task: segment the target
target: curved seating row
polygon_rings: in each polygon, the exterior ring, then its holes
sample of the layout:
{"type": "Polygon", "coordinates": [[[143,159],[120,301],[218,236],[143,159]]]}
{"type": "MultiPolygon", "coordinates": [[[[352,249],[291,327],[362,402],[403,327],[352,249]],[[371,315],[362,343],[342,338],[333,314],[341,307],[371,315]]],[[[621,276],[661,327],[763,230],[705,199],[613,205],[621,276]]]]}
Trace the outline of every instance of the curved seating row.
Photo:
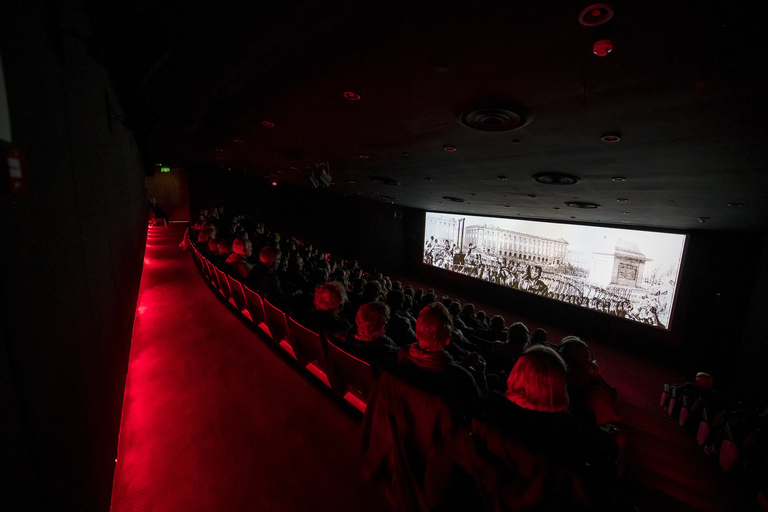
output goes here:
{"type": "Polygon", "coordinates": [[[188,243],[192,247],[195,263],[201,273],[219,294],[257,329],[261,337],[273,341],[310,374],[361,412],[365,412],[367,398],[373,385],[374,378],[368,363],[355,357],[327,340],[325,336],[315,332],[302,325],[289,315],[287,311],[282,310],[216,266],[197,249],[194,244],[188,243]]]}

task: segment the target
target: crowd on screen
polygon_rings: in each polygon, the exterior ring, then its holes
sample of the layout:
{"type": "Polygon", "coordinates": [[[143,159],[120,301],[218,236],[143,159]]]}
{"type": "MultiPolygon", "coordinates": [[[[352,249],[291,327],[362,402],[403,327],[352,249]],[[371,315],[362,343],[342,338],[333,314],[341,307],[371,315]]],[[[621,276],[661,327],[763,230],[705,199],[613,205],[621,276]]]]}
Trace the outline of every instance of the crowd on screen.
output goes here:
{"type": "Polygon", "coordinates": [[[502,316],[489,317],[470,304],[393,280],[383,274],[367,274],[355,261],[330,256],[310,243],[272,233],[263,223],[243,216],[228,216],[223,206],[201,211],[188,236],[210,261],[312,330],[323,334],[328,341],[369,364],[379,377],[364,417],[363,438],[369,457],[368,476],[385,481],[393,504],[401,510],[449,510],[458,504],[473,508],[468,498],[492,510],[593,510],[616,507],[616,487],[623,470],[624,437],[616,425],[620,418],[614,409],[616,390],[605,382],[587,343],[573,335],[551,344],[542,328],[531,333],[521,321],[509,325],[502,316]],[[402,445],[406,428],[427,428],[431,447],[402,445]],[[444,401],[450,414],[447,428],[441,429],[440,409],[421,404],[423,393],[444,401]],[[420,405],[407,414],[402,401],[420,405]],[[438,447],[449,448],[449,457],[438,447]]]}
{"type": "Polygon", "coordinates": [[[611,290],[606,287],[588,283],[586,270],[568,263],[554,265],[531,261],[522,254],[518,257],[505,253],[492,254],[489,249],[470,243],[465,253],[451,240],[430,238],[425,244],[423,259],[424,263],[523,291],[638,322],[664,328],[665,326],[660,317],[668,317],[668,299],[673,290],[656,288],[631,299],[629,290],[611,290]]]}

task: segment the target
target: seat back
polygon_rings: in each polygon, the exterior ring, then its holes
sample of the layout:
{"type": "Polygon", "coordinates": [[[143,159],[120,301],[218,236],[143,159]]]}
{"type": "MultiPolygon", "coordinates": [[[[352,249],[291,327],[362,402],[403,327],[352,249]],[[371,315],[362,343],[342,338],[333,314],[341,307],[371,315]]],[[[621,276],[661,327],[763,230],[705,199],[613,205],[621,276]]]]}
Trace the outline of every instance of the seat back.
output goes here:
{"type": "Polygon", "coordinates": [[[268,336],[273,337],[268,325],[263,302],[261,296],[246,286],[243,286],[244,294],[246,298],[248,315],[254,324],[267,334],[268,336]]]}
{"type": "Polygon", "coordinates": [[[210,281],[214,287],[220,290],[221,284],[220,286],[219,279],[218,274],[217,274],[215,265],[209,260],[205,259],[208,269],[208,273],[210,281]]]}
{"type": "Polygon", "coordinates": [[[330,382],[328,376],[328,364],[327,362],[325,341],[321,335],[301,325],[294,318],[289,318],[288,323],[291,339],[291,343],[297,360],[324,383],[330,387],[330,382]]]}
{"type": "Polygon", "coordinates": [[[241,282],[229,275],[227,275],[229,285],[231,292],[231,297],[237,310],[244,313],[249,313],[247,300],[245,296],[244,288],[241,282]]]}
{"type": "Polygon", "coordinates": [[[229,300],[232,296],[232,292],[229,283],[228,277],[226,273],[222,270],[214,266],[218,278],[219,286],[219,290],[225,298],[229,300]]]}
{"type": "Polygon", "coordinates": [[[370,392],[374,383],[374,376],[368,363],[353,356],[331,342],[326,343],[329,369],[332,386],[337,393],[357,408],[364,413],[370,392]]]}
{"type": "Polygon", "coordinates": [[[274,341],[294,358],[298,360],[296,353],[293,348],[293,344],[290,336],[290,332],[286,313],[270,303],[267,299],[262,299],[263,302],[267,325],[274,341]]]}

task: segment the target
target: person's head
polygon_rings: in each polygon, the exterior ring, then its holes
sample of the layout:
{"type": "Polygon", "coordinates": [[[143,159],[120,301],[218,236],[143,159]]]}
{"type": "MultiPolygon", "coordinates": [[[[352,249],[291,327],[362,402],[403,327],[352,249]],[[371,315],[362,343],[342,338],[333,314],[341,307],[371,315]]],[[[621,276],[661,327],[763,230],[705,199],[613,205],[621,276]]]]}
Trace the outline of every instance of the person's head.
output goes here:
{"type": "Polygon", "coordinates": [[[542,328],[537,328],[532,335],[531,340],[531,345],[535,345],[537,344],[542,345],[546,344],[547,340],[547,331],[542,328]]]}
{"type": "Polygon", "coordinates": [[[530,337],[528,329],[522,322],[516,322],[510,326],[507,335],[507,342],[512,345],[521,349],[526,349],[530,342],[530,337]]]}
{"type": "Polygon", "coordinates": [[[505,327],[505,321],[503,317],[499,315],[494,315],[490,321],[489,328],[494,331],[502,331],[505,327]]]}
{"type": "Polygon", "coordinates": [[[381,302],[371,302],[360,307],[356,315],[357,335],[358,339],[365,341],[372,341],[380,337],[385,333],[390,314],[390,308],[385,304],[381,302]]]}
{"type": "Polygon", "coordinates": [[[250,257],[253,253],[252,244],[250,240],[245,240],[238,237],[233,241],[232,248],[232,252],[237,255],[244,257],[250,257]]]}
{"type": "Polygon", "coordinates": [[[278,262],[279,258],[279,253],[269,246],[264,246],[259,254],[259,259],[262,264],[269,268],[274,268],[278,262]]]}
{"type": "Polygon", "coordinates": [[[541,278],[540,277],[542,273],[542,267],[537,265],[538,266],[533,267],[532,273],[532,277],[535,279],[541,278]]]}
{"type": "Polygon", "coordinates": [[[471,303],[466,303],[461,312],[461,316],[470,317],[474,315],[475,313],[475,308],[473,304],[471,303]]]}
{"type": "Polygon", "coordinates": [[[208,229],[207,227],[209,241],[210,240],[216,238],[217,232],[216,227],[213,225],[209,225],[208,229]]]}
{"type": "Polygon", "coordinates": [[[440,303],[433,302],[423,308],[419,314],[417,319],[415,332],[419,347],[427,351],[435,352],[441,350],[449,343],[453,328],[451,316],[446,308],[440,303]]]}
{"type": "Polygon", "coordinates": [[[338,281],[329,281],[315,290],[314,301],[315,308],[319,311],[323,311],[327,312],[336,313],[341,309],[347,298],[346,292],[338,281]]]}
{"type": "Polygon", "coordinates": [[[558,350],[568,368],[569,372],[581,369],[586,368],[588,364],[592,362],[592,354],[587,344],[577,336],[568,336],[562,339],[558,350]]]}
{"type": "Polygon", "coordinates": [[[507,399],[521,407],[542,412],[563,412],[568,410],[569,400],[566,385],[566,368],[563,360],[551,347],[537,346],[529,349],[521,355],[512,369],[507,380],[507,389],[505,394],[507,399]]]}
{"type": "Polygon", "coordinates": [[[454,316],[458,316],[461,311],[461,304],[457,301],[453,301],[448,308],[451,315],[454,316]]]}

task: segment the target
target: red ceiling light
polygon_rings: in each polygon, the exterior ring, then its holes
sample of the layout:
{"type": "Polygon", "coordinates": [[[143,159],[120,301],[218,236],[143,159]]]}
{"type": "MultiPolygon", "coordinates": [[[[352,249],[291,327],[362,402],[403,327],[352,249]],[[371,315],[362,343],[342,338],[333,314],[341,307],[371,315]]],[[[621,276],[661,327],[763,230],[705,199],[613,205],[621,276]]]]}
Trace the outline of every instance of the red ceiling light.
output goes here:
{"type": "Polygon", "coordinates": [[[269,121],[262,121],[262,125],[268,128],[274,128],[275,124],[269,121]]]}
{"type": "Polygon", "coordinates": [[[457,148],[449,145],[447,145],[443,147],[444,150],[448,152],[455,152],[457,148]]]}
{"type": "Polygon", "coordinates": [[[350,101],[357,101],[361,99],[359,95],[355,93],[350,91],[347,91],[343,93],[344,98],[350,101]]]}
{"type": "Polygon", "coordinates": [[[613,45],[612,41],[608,39],[604,39],[596,42],[593,47],[593,53],[599,57],[603,57],[607,55],[613,50],[613,45]]]}
{"type": "Polygon", "coordinates": [[[609,143],[613,143],[618,142],[622,139],[621,138],[620,134],[616,133],[611,133],[601,136],[601,140],[604,142],[609,143]]]}
{"type": "Polygon", "coordinates": [[[369,159],[369,156],[367,155],[359,155],[359,158],[362,159],[369,159]]]}

